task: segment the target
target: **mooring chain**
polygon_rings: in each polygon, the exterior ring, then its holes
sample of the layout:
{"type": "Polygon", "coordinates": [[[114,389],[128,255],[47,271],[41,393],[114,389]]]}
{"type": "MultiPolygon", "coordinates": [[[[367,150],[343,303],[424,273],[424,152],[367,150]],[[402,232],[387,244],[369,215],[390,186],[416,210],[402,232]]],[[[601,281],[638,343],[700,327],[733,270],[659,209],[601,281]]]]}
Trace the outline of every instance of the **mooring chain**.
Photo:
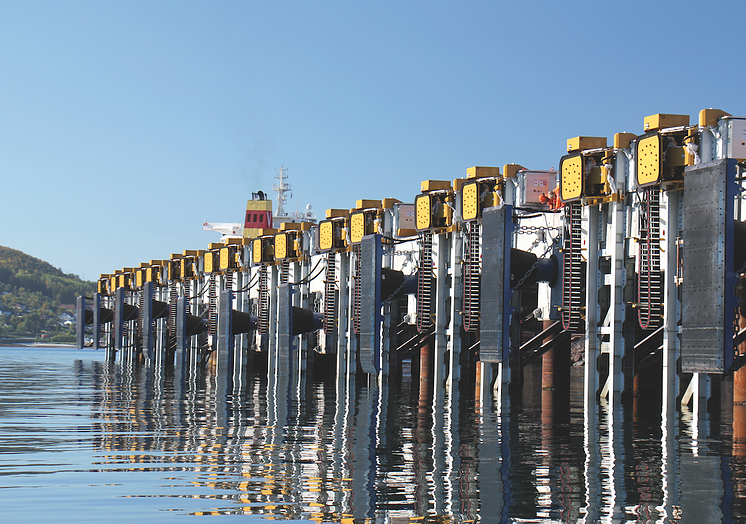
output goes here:
{"type": "Polygon", "coordinates": [[[406,277],[402,282],[397,288],[391,295],[382,302],[384,303],[389,303],[405,286],[407,282],[406,277]]]}
{"type": "Polygon", "coordinates": [[[560,227],[550,226],[521,226],[514,229],[517,234],[528,234],[532,233],[543,232],[560,231],[560,227]]]}
{"type": "Polygon", "coordinates": [[[512,289],[511,287],[511,292],[515,292],[525,281],[529,276],[539,265],[539,261],[545,257],[553,248],[555,244],[557,244],[560,237],[558,236],[553,238],[551,243],[540,257],[539,256],[531,267],[517,283],[512,289]]]}

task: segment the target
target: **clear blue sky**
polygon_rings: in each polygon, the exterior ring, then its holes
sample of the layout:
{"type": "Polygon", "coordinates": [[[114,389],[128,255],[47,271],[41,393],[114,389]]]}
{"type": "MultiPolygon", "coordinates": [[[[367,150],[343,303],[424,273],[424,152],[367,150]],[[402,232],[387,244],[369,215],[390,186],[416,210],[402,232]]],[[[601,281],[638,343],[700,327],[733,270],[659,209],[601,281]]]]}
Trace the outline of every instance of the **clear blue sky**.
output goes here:
{"type": "Polygon", "coordinates": [[[202,221],[241,222],[252,191],[270,192],[277,167],[286,166],[294,195],[289,211],[311,203],[320,217],[326,208],[349,208],[362,198],[413,201],[422,180],[461,178],[469,166],[518,163],[535,170],[556,167],[570,136],[609,136],[622,131],[642,133],[643,116],[660,112],[696,115],[701,108],[716,107],[738,116],[746,116],[746,45],[741,24],[746,14],[745,0],[684,1],[439,1],[353,2],[331,1],[159,1],[67,1],[8,1],[0,4],[0,244],[24,251],[87,279],[186,249],[203,249],[220,235],[202,230],[202,221]]]}

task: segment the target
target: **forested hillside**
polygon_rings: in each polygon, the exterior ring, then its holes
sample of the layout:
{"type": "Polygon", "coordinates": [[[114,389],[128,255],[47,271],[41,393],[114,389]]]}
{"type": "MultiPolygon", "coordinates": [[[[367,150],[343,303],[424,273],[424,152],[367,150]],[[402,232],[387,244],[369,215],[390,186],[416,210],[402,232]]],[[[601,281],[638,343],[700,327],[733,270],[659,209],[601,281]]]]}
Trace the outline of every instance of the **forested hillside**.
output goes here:
{"type": "Polygon", "coordinates": [[[79,295],[89,295],[95,291],[95,283],[83,281],[76,275],[66,274],[48,263],[11,248],[0,246],[0,336],[5,337],[17,336],[42,340],[61,341],[68,342],[74,340],[74,308],[75,298],[79,295]]]}

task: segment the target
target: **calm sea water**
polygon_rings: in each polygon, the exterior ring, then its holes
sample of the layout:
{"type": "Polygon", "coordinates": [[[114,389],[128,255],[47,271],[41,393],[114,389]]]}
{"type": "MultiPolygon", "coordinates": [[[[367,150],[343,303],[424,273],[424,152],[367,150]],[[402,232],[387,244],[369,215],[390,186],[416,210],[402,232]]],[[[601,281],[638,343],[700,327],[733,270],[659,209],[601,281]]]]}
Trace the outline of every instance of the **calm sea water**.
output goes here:
{"type": "Polygon", "coordinates": [[[508,404],[481,404],[470,395],[458,394],[454,398],[420,395],[419,384],[406,377],[397,389],[356,382],[338,384],[334,379],[296,384],[251,374],[228,394],[211,376],[182,381],[152,369],[105,363],[102,352],[61,348],[0,348],[0,522],[184,522],[184,518],[342,522],[697,522],[744,521],[744,444],[721,430],[722,422],[693,425],[687,411],[663,425],[655,402],[642,400],[612,413],[603,405],[584,410],[581,367],[573,369],[569,388],[543,389],[537,369],[527,369],[524,391],[508,404]]]}

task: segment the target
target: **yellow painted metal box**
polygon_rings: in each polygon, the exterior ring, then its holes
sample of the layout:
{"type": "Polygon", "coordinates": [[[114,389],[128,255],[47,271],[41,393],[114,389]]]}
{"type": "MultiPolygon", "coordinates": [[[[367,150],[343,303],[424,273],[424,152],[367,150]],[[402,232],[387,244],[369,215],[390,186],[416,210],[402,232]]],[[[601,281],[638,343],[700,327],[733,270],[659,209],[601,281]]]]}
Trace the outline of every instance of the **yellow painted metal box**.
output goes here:
{"type": "Polygon", "coordinates": [[[603,148],[607,147],[607,137],[596,137],[578,136],[567,140],[567,151],[569,152],[603,148]]]}
{"type": "Polygon", "coordinates": [[[499,167],[474,166],[467,169],[467,178],[470,179],[476,178],[499,177],[500,175],[500,171],[499,167]]]}
{"type": "Polygon", "coordinates": [[[523,166],[518,164],[505,164],[503,167],[503,178],[514,178],[518,172],[527,169],[523,166]]]}
{"type": "Polygon", "coordinates": [[[401,201],[397,199],[393,198],[384,198],[381,203],[383,209],[393,209],[394,205],[397,204],[401,203],[401,201]]]}
{"type": "Polygon", "coordinates": [[[356,201],[356,209],[364,209],[377,208],[381,208],[381,201],[379,200],[362,199],[356,201]]]}
{"type": "Polygon", "coordinates": [[[631,141],[636,139],[638,137],[633,133],[616,133],[613,138],[613,147],[616,149],[629,148],[631,141]]]}
{"type": "Polygon", "coordinates": [[[714,109],[710,108],[701,110],[699,114],[699,126],[709,126],[713,127],[718,125],[719,119],[725,116],[731,116],[730,114],[724,111],[718,109],[714,109]]]}
{"type": "Polygon", "coordinates": [[[460,192],[463,186],[469,179],[462,178],[458,178],[453,180],[452,185],[452,189],[456,192],[460,192]]]}
{"type": "Polygon", "coordinates": [[[426,180],[421,183],[421,192],[437,191],[448,190],[452,189],[451,183],[450,181],[436,180],[426,180]]]}
{"type": "Polygon", "coordinates": [[[333,209],[326,209],[326,219],[339,218],[345,218],[349,217],[349,210],[343,209],[333,209]]]}
{"type": "Polygon", "coordinates": [[[651,115],[644,118],[644,128],[645,132],[667,128],[684,126],[688,126],[690,118],[688,115],[664,114],[654,114],[656,115],[651,115]]]}

